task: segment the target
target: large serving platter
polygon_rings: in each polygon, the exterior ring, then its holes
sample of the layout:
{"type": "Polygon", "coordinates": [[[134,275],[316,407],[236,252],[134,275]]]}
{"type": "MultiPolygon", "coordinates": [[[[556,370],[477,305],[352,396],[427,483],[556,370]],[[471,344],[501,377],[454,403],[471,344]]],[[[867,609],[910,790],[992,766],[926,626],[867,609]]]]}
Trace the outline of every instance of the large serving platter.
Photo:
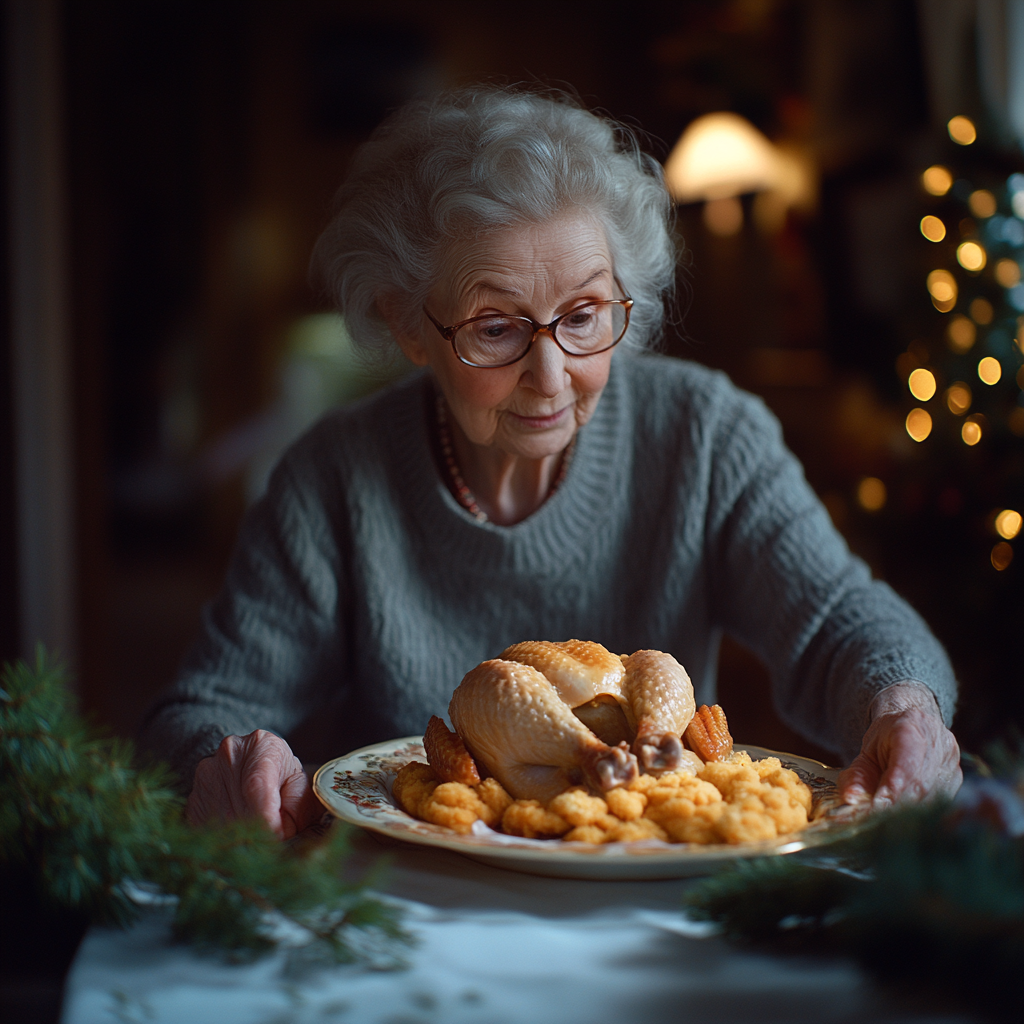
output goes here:
{"type": "MultiPolygon", "coordinates": [[[[414,819],[396,805],[391,786],[398,771],[411,760],[427,761],[421,737],[411,736],[367,746],[325,763],[315,774],[312,787],[320,800],[338,819],[401,841],[453,851],[489,865],[543,876],[609,880],[677,878],[707,874],[737,859],[785,855],[828,843],[850,833],[850,819],[842,813],[826,814],[802,832],[772,840],[735,845],[669,844],[656,840],[598,845],[550,840],[531,840],[499,834],[477,822],[473,834],[459,835],[446,828],[414,819]]],[[[813,760],[746,744],[736,744],[736,749],[745,750],[755,759],[775,755],[810,786],[816,802],[834,803],[838,771],[813,760]]]]}

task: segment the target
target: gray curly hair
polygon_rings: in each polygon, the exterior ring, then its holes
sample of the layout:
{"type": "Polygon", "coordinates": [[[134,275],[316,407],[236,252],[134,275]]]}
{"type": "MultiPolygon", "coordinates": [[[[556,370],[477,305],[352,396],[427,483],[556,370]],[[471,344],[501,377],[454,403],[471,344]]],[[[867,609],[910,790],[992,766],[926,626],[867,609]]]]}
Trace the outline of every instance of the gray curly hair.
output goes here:
{"type": "Polygon", "coordinates": [[[446,92],[431,101],[410,103],[389,116],[358,151],[349,174],[337,195],[334,216],[316,244],[312,268],[345,318],[350,335],[363,352],[383,354],[395,344],[377,302],[387,295],[403,330],[416,331],[428,295],[443,277],[445,258],[455,242],[485,230],[545,221],[571,208],[591,211],[603,224],[617,279],[635,302],[626,343],[635,348],[649,347],[661,336],[666,300],[673,287],[677,254],[671,224],[672,206],[658,162],[641,152],[635,133],[626,127],[589,112],[565,95],[489,87],[446,92]]]}

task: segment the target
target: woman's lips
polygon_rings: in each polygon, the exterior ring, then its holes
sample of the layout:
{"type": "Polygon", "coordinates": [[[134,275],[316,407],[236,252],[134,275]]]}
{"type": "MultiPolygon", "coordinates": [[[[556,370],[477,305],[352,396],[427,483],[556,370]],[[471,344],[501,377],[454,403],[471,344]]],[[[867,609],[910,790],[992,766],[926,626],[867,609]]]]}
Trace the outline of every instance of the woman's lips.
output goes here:
{"type": "Polygon", "coordinates": [[[546,416],[526,416],[512,412],[510,414],[518,424],[529,429],[541,430],[553,427],[559,424],[571,408],[567,406],[557,412],[546,416]]]}

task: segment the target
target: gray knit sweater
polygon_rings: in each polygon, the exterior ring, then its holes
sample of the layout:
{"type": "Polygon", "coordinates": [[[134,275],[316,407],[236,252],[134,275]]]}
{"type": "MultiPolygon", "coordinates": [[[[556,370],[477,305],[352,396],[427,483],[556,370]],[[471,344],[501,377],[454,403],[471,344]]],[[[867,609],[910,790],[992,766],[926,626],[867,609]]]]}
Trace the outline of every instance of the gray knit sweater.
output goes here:
{"type": "Polygon", "coordinates": [[[177,681],[149,713],[143,742],[190,779],[198,759],[213,752],[223,736],[265,728],[286,736],[305,718],[341,708],[335,754],[357,743],[421,733],[432,713],[444,715],[452,692],[468,669],[521,639],[588,639],[621,653],[649,647],[673,653],[692,676],[698,704],[713,702],[720,635],[725,630],[758,654],[770,669],[777,709],[800,732],[849,758],[857,751],[873,696],[896,681],[921,680],[934,691],[948,725],[957,689],[946,654],[918,615],[848,551],[782,440],[778,423],[759,400],[736,389],[725,376],[687,362],[620,351],[595,415],[579,435],[574,459],[561,487],[535,514],[511,528],[478,522],[456,503],[440,477],[432,447],[432,384],[424,373],[324,419],[289,450],[273,474],[267,493],[246,518],[222,592],[204,613],[202,632],[177,681]]]}

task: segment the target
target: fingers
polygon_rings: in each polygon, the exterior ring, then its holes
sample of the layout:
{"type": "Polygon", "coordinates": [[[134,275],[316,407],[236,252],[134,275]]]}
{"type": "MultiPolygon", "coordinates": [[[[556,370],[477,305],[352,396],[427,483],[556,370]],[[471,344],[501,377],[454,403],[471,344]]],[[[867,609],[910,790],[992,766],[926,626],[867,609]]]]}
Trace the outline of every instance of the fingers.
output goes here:
{"type": "Polygon", "coordinates": [[[874,808],[883,809],[903,800],[922,800],[935,795],[954,795],[963,779],[959,764],[959,748],[951,732],[946,729],[936,709],[918,706],[911,706],[875,718],[865,735],[861,752],[839,779],[840,790],[846,803],[859,803],[870,797],[874,808]]]}
{"type": "Polygon", "coordinates": [[[215,754],[202,760],[196,768],[193,789],[186,806],[186,817],[192,824],[201,824],[207,821],[251,817],[261,818],[280,838],[296,831],[296,822],[312,813],[312,807],[304,795],[308,782],[299,763],[284,740],[272,733],[257,729],[247,736],[226,736],[215,754]],[[286,798],[290,803],[283,814],[282,805],[286,798]]]}
{"type": "Polygon", "coordinates": [[[289,839],[322,817],[324,809],[315,795],[308,777],[300,765],[297,771],[286,779],[280,790],[280,802],[281,838],[289,839]]]}
{"type": "Polygon", "coordinates": [[[875,760],[862,751],[840,775],[837,783],[840,795],[845,803],[853,805],[860,804],[870,800],[878,786],[881,774],[880,768],[875,760]]]}

